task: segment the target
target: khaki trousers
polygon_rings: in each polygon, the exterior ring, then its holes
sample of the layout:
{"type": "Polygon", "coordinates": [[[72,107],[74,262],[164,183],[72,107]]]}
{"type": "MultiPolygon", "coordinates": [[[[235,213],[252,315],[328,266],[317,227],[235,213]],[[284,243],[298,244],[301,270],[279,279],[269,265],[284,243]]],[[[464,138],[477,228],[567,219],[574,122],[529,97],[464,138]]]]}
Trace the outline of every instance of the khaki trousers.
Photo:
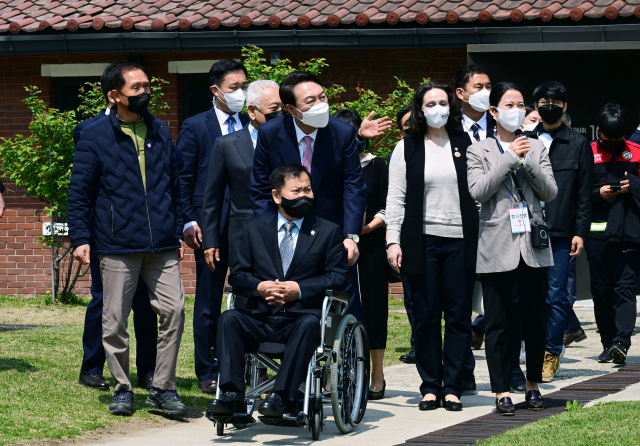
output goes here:
{"type": "Polygon", "coordinates": [[[140,274],[148,287],[152,308],[159,316],[159,327],[156,366],[153,382],[153,387],[164,390],[176,390],[176,365],[185,319],[184,309],[185,295],[180,275],[176,249],[171,249],[155,253],[140,253],[117,255],[100,255],[100,269],[103,285],[103,344],[109,369],[116,383],[115,390],[131,390],[131,384],[128,378],[129,368],[129,336],[127,331],[128,319],[140,274]]]}

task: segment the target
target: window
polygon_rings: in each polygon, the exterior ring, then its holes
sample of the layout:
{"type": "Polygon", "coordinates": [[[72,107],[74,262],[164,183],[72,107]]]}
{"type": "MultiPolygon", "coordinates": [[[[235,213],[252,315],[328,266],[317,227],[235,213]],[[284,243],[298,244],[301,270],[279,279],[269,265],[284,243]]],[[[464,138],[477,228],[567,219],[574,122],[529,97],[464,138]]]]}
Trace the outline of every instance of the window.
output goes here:
{"type": "Polygon", "coordinates": [[[200,74],[185,74],[181,76],[183,106],[182,107],[183,114],[182,119],[184,120],[197,114],[210,110],[212,106],[213,96],[210,90],[209,79],[208,73],[200,74]]]}
{"type": "Polygon", "coordinates": [[[85,85],[86,82],[97,82],[101,79],[98,77],[88,76],[90,77],[64,77],[54,78],[54,107],[60,110],[66,111],[71,110],[76,110],[78,106],[82,103],[82,99],[79,96],[81,87],[85,85]]]}

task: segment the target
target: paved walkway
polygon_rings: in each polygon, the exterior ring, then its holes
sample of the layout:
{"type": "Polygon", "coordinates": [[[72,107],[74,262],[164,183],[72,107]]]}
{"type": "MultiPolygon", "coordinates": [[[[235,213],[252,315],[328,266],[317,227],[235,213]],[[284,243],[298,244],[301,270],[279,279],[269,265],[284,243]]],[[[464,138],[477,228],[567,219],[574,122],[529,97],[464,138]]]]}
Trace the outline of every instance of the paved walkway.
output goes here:
{"type": "MultiPolygon", "coordinates": [[[[387,397],[383,400],[369,403],[364,423],[348,435],[340,435],[330,415],[326,417],[324,431],[317,443],[325,445],[396,445],[408,439],[493,412],[495,396],[490,393],[488,373],[483,349],[474,352],[477,361],[476,376],[479,391],[477,395],[463,396],[464,411],[460,412],[448,412],[443,409],[421,413],[416,406],[421,399],[418,390],[420,380],[414,365],[396,365],[386,369],[387,397]]],[[[138,446],[209,446],[213,443],[284,445],[312,444],[310,431],[300,428],[280,428],[256,424],[245,430],[236,431],[232,426],[225,430],[228,435],[217,437],[212,423],[203,418],[168,427],[146,430],[116,439],[104,439],[97,442],[77,442],[78,445],[95,445],[122,446],[134,444],[138,446]]],[[[586,308],[576,311],[589,338],[567,349],[557,380],[550,384],[541,385],[542,393],[548,393],[570,384],[613,371],[619,366],[609,364],[599,364],[596,360],[602,349],[596,329],[592,309],[586,308]]],[[[627,364],[640,362],[640,346],[635,337],[627,364]]],[[[626,398],[634,391],[630,388],[620,393],[618,397],[626,398]]],[[[524,395],[513,395],[514,402],[524,401],[524,395]]],[[[331,414],[330,408],[326,407],[325,414],[331,414]]],[[[616,397],[612,394],[606,400],[616,397]]]]}

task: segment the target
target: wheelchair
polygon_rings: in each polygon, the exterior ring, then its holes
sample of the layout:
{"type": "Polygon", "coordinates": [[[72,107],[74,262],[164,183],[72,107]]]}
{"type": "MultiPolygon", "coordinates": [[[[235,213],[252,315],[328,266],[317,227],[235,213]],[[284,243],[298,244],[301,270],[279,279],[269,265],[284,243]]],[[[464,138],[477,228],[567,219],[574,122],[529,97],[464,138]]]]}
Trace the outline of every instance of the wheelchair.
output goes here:
{"type": "MultiPolygon", "coordinates": [[[[324,406],[331,404],[334,419],[340,433],[349,433],[362,422],[366,411],[369,379],[369,345],[368,338],[364,325],[353,316],[345,314],[349,298],[348,294],[340,291],[326,290],[322,308],[322,317],[320,322],[321,342],[310,360],[305,382],[300,385],[299,390],[304,396],[303,408],[296,413],[286,414],[281,417],[258,416],[258,420],[265,425],[301,427],[307,427],[311,433],[313,440],[318,440],[324,424],[324,406]],[[330,377],[330,396],[323,392],[323,379],[328,373],[330,377]]],[[[284,344],[262,343],[257,351],[245,355],[245,376],[247,412],[224,416],[207,411],[205,416],[215,424],[217,436],[224,435],[224,427],[230,423],[238,430],[243,429],[256,422],[253,416],[254,411],[260,403],[261,395],[270,393],[275,383],[275,376],[260,384],[260,368],[267,368],[278,374],[279,364],[274,360],[283,358],[284,344]]],[[[236,297],[233,292],[233,287],[227,286],[227,310],[232,309],[236,297]]],[[[219,387],[215,398],[221,397],[219,387]]]]}

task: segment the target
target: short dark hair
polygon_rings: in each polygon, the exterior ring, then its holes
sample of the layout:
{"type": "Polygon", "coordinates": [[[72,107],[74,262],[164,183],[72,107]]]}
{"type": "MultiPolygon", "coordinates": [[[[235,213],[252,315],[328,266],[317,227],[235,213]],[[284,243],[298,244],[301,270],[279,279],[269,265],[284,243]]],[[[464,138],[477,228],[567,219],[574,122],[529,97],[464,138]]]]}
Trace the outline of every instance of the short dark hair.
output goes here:
{"type": "Polygon", "coordinates": [[[269,180],[273,189],[280,193],[288,178],[299,178],[305,172],[308,176],[311,183],[312,179],[311,174],[303,165],[291,163],[276,167],[269,176],[269,180]]]}
{"type": "Polygon", "coordinates": [[[628,128],[628,119],[626,111],[621,105],[613,102],[609,102],[600,111],[597,119],[597,123],[600,133],[614,140],[618,140],[624,137],[628,128]]]}
{"type": "Polygon", "coordinates": [[[136,69],[140,70],[147,75],[144,67],[138,64],[121,60],[112,63],[104,70],[103,75],[106,79],[107,91],[119,90],[127,83],[123,73],[136,69]]]}
{"type": "Polygon", "coordinates": [[[209,80],[210,86],[219,85],[224,79],[227,74],[234,71],[244,71],[245,76],[249,76],[247,70],[242,63],[232,59],[223,59],[214,63],[211,68],[209,72],[209,80]]]}
{"type": "Polygon", "coordinates": [[[362,123],[362,120],[358,113],[351,109],[342,109],[338,111],[332,116],[354,126],[359,129],[362,123]]]}
{"type": "Polygon", "coordinates": [[[305,71],[294,71],[287,75],[280,84],[279,95],[284,105],[289,105],[296,106],[296,102],[294,92],[294,88],[299,84],[305,82],[312,82],[317,84],[323,88],[323,85],[319,78],[311,72],[305,71]]]}
{"type": "Polygon", "coordinates": [[[488,75],[487,70],[483,66],[476,64],[472,64],[467,66],[466,66],[459,69],[454,76],[454,87],[455,89],[459,88],[466,89],[466,86],[472,76],[479,74],[484,74],[488,75]]]}
{"type": "Polygon", "coordinates": [[[452,88],[448,85],[436,82],[427,82],[419,87],[415,92],[411,107],[410,127],[408,132],[424,135],[427,130],[427,123],[422,109],[423,99],[426,93],[433,89],[442,89],[447,95],[450,111],[449,117],[445,127],[448,131],[456,127],[459,120],[457,117],[458,110],[452,106],[454,97],[452,88]]]}
{"type": "Polygon", "coordinates": [[[535,105],[531,103],[525,103],[526,116],[530,114],[532,112],[536,110],[535,107],[535,105]]]}
{"type": "Polygon", "coordinates": [[[535,104],[542,98],[549,98],[559,100],[563,102],[567,102],[567,93],[566,89],[563,85],[556,81],[546,81],[537,86],[533,93],[533,100],[535,104]]]}
{"type": "Polygon", "coordinates": [[[396,116],[396,121],[397,125],[400,130],[400,131],[404,131],[402,124],[402,120],[407,113],[411,113],[412,111],[412,103],[401,108],[398,112],[396,116]]]}
{"type": "Polygon", "coordinates": [[[515,84],[511,82],[501,82],[492,87],[490,94],[490,105],[497,108],[499,103],[503,96],[507,91],[514,90],[522,93],[521,89],[515,84]]]}
{"type": "Polygon", "coordinates": [[[120,61],[109,64],[104,70],[101,76],[100,81],[100,85],[107,104],[109,103],[108,98],[108,94],[110,90],[109,87],[109,76],[114,66],[123,61],[120,61]]]}

